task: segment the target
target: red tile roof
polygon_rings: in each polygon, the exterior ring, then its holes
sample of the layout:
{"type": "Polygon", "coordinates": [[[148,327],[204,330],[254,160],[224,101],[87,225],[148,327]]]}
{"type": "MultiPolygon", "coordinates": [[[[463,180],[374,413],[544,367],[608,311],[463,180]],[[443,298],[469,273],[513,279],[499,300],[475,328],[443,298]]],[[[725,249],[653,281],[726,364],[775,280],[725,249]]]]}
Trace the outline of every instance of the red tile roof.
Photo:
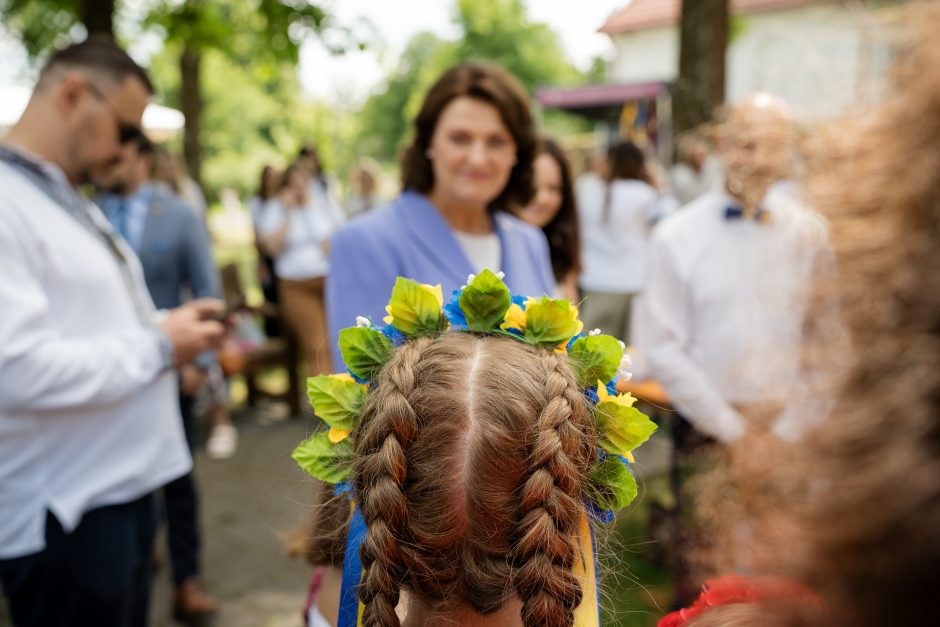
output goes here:
{"type": "MultiPolygon", "coordinates": [[[[632,0],[627,6],[614,12],[597,31],[611,35],[677,24],[682,0],[632,0]]],[[[733,14],[746,14],[795,8],[837,1],[838,0],[731,0],[731,10],[733,14]]]]}

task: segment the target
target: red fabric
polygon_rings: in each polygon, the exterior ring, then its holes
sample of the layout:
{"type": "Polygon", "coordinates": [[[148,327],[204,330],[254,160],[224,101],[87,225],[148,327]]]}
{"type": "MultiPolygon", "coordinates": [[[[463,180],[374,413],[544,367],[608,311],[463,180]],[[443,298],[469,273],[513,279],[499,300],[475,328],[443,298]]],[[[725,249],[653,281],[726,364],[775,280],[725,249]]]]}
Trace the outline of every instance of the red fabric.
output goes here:
{"type": "Polygon", "coordinates": [[[703,586],[703,591],[691,606],[666,615],[657,623],[657,627],[683,627],[692,619],[712,607],[741,603],[757,603],[768,600],[800,599],[816,604],[822,603],[814,593],[805,586],[795,581],[780,577],[765,577],[752,580],[739,575],[727,575],[717,579],[707,580],[703,586]]]}

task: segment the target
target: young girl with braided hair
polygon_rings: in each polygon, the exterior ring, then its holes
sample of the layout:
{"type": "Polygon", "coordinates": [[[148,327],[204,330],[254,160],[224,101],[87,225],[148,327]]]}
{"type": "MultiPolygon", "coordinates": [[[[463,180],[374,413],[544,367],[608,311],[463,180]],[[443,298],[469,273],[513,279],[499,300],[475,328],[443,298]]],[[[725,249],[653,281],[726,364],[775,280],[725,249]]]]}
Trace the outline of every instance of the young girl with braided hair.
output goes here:
{"type": "MultiPolygon", "coordinates": [[[[656,428],[623,397],[611,396],[602,381],[613,380],[622,364],[622,347],[610,336],[582,336],[575,306],[547,298],[509,303],[509,292],[493,273],[487,272],[456,293],[449,306],[421,329],[409,328],[409,320],[429,313],[419,307],[415,316],[397,309],[393,291],[391,324],[381,329],[366,322],[340,339],[351,375],[310,379],[311,398],[316,412],[331,428],[300,445],[294,456],[312,474],[328,481],[346,476],[339,493],[327,485],[314,526],[310,556],[320,564],[344,567],[344,595],[353,587],[359,601],[355,624],[384,626],[450,624],[571,626],[597,623],[597,599],[590,520],[604,509],[616,509],[635,496],[635,485],[623,458],[656,428]],[[486,289],[505,297],[494,317],[473,304],[486,289]],[[388,336],[401,344],[365,368],[356,356],[383,352],[375,346],[388,336]],[[348,574],[356,555],[356,543],[362,574],[348,574]],[[446,326],[476,332],[439,333],[446,326]],[[344,400],[351,412],[334,411],[344,400]],[[357,517],[361,517],[359,540],[355,542],[357,517]],[[595,386],[582,385],[588,376],[595,377],[595,386]],[[478,323],[489,318],[492,330],[478,323]],[[360,351],[348,350],[357,341],[360,351]]],[[[434,292],[411,282],[418,293],[434,292]]],[[[339,624],[343,624],[342,598],[339,624]]]]}

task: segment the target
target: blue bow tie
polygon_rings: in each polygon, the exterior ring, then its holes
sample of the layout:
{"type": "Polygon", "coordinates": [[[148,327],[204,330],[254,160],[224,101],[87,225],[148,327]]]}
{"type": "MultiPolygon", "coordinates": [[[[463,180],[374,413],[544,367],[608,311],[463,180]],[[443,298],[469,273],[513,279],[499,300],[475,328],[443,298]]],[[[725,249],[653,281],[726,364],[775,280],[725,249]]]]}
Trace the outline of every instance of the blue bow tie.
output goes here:
{"type": "MultiPolygon", "coordinates": [[[[745,219],[745,215],[741,207],[736,205],[729,205],[725,208],[724,217],[727,220],[745,219]]],[[[770,212],[759,207],[758,207],[753,216],[754,220],[760,223],[766,223],[770,218],[770,212]]]]}

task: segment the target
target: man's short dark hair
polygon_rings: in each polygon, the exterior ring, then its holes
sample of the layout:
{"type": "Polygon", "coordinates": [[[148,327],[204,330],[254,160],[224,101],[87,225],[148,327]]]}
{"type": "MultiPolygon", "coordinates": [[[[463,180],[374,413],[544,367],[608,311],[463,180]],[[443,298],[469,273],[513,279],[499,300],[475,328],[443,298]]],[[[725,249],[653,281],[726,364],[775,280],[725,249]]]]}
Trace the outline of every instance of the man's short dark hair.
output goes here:
{"type": "Polygon", "coordinates": [[[92,35],[83,42],[71,45],[55,52],[48,59],[40,74],[40,81],[52,71],[60,68],[69,69],[87,69],[104,74],[119,83],[131,76],[140,80],[150,93],[154,93],[154,88],[145,70],[141,67],[109,37],[101,35],[92,35]]]}

